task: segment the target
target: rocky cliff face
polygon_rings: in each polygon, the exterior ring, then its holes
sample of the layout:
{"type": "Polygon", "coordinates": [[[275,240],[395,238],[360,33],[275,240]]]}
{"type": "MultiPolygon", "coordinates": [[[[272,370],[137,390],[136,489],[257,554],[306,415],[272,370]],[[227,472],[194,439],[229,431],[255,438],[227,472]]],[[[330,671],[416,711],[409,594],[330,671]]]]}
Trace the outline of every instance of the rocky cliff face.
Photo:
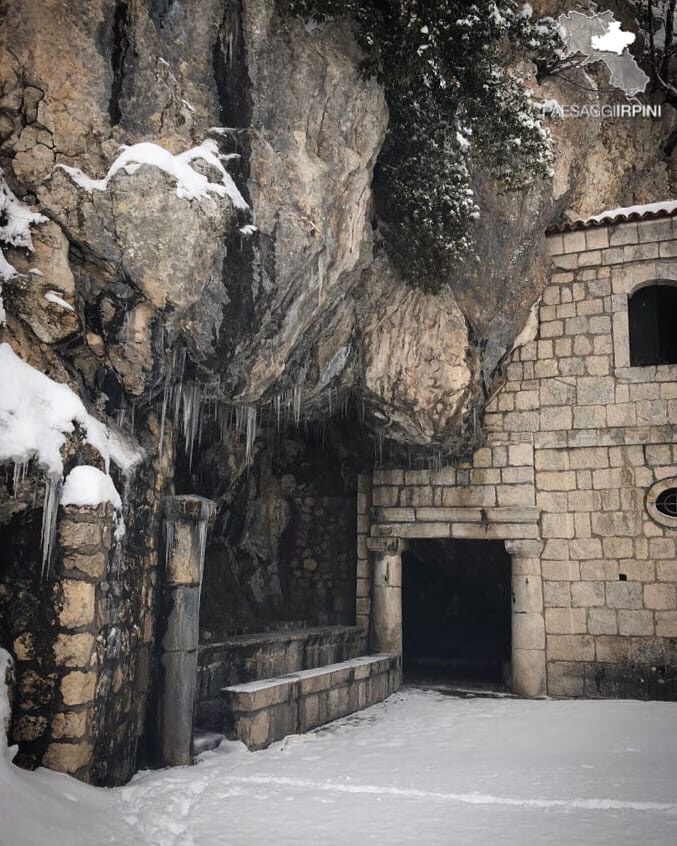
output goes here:
{"type": "MultiPolygon", "coordinates": [[[[317,419],[328,414],[331,394],[351,391],[364,397],[371,427],[402,443],[448,446],[491,381],[495,367],[518,333],[542,284],[542,232],[566,206],[583,213],[619,203],[668,197],[670,167],[661,146],[673,126],[670,114],[658,122],[571,120],[555,125],[559,161],[552,185],[540,185],[520,195],[497,196],[488,174],[477,175],[483,213],[476,230],[481,257],[457,268],[442,296],[423,296],[406,288],[374,245],[371,179],[387,125],[387,109],[379,86],[358,74],[359,53],[345,21],[316,26],[280,16],[272,0],[215,3],[62,3],[26,3],[21,15],[4,10],[0,161],[10,187],[49,219],[33,229],[34,252],[7,251],[18,273],[4,285],[9,318],[4,334],[45,367],[58,367],[57,358],[92,403],[106,393],[109,413],[131,405],[156,408],[177,350],[186,355],[185,378],[199,381],[206,393],[228,404],[252,407],[296,406],[296,414],[317,419]],[[206,141],[223,155],[247,207],[224,192],[209,191],[199,198],[182,196],[175,174],[152,165],[119,169],[94,189],[62,165],[101,181],[119,154],[119,146],[150,142],[178,157],[206,141]],[[44,298],[52,290],[74,310],[44,298]]],[[[217,167],[193,151],[186,164],[217,186],[224,182],[217,167]]],[[[572,99],[569,83],[557,78],[544,83],[543,96],[572,99]]],[[[593,102],[599,95],[589,90],[580,95],[593,102]]]]}

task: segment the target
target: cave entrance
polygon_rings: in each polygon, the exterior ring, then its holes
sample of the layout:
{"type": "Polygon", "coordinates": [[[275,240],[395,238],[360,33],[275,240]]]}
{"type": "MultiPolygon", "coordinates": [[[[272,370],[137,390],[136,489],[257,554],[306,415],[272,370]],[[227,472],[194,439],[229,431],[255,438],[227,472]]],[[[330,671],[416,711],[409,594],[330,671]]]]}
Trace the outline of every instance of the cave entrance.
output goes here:
{"type": "Polygon", "coordinates": [[[511,560],[502,541],[425,539],[412,541],[403,556],[402,587],[403,676],[407,683],[469,685],[495,689],[510,687],[511,635],[511,560]]]}

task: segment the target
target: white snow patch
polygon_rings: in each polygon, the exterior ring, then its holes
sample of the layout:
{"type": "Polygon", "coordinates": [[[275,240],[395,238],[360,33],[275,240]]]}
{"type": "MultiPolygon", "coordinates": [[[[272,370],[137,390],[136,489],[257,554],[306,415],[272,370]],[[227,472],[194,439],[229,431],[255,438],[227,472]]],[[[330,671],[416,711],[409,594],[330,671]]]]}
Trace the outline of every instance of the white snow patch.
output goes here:
{"type": "Polygon", "coordinates": [[[109,501],[117,509],[121,510],[122,504],[120,496],[111,477],[94,466],[82,465],[73,468],[67,476],[62,490],[61,505],[96,506],[109,501]]]}
{"type": "Polygon", "coordinates": [[[626,48],[636,40],[635,34],[631,32],[621,30],[621,22],[614,21],[609,24],[607,32],[601,36],[592,36],[591,41],[593,49],[603,52],[612,52],[616,54],[621,55],[626,48]]]}
{"type": "MultiPolygon", "coordinates": [[[[0,244],[23,248],[32,251],[33,247],[30,231],[30,227],[47,221],[45,216],[31,211],[29,206],[18,200],[9,187],[4,177],[2,169],[0,169],[0,222],[0,244]]],[[[2,297],[2,291],[3,283],[16,275],[16,270],[7,260],[0,247],[0,326],[5,323],[6,317],[2,297]]]]}
{"type": "Polygon", "coordinates": [[[190,200],[201,200],[212,194],[229,198],[235,208],[245,211],[249,208],[230,175],[221,162],[230,158],[219,153],[215,140],[207,139],[198,146],[177,155],[173,155],[162,147],[152,142],[143,142],[130,146],[122,146],[122,151],[110,167],[105,177],[97,180],[91,178],[78,168],[60,164],[56,166],[67,172],[80,187],[89,192],[96,190],[105,191],[113,177],[122,169],[128,174],[134,174],[143,166],[156,167],[171,176],[176,182],[176,193],[178,197],[190,200]],[[200,173],[191,166],[196,160],[203,160],[220,174],[221,182],[211,182],[204,174],[200,173]]]}
{"type": "Polygon", "coordinates": [[[52,290],[48,290],[44,295],[46,300],[63,308],[72,312],[75,312],[75,310],[71,304],[70,304],[60,296],[59,292],[52,290]]]}
{"type": "Polygon", "coordinates": [[[250,236],[254,234],[258,231],[256,226],[252,224],[247,224],[241,227],[240,227],[239,231],[242,235],[246,236],[250,236]]]}
{"type": "Polygon", "coordinates": [[[81,400],[68,385],[57,383],[19,358],[8,343],[2,343],[0,350],[0,461],[13,461],[17,464],[24,463],[35,457],[51,476],[60,477],[64,471],[60,450],[65,442],[67,434],[73,432],[75,423],[82,426],[88,442],[98,450],[108,471],[111,460],[126,474],[143,458],[143,452],[124,436],[90,415],[81,400]]]}

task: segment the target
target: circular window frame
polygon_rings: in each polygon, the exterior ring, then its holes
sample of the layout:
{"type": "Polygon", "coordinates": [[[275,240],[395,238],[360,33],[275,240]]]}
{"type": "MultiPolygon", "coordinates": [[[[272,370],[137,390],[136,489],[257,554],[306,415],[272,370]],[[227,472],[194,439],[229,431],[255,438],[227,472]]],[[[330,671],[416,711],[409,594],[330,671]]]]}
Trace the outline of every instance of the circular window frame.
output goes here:
{"type": "Polygon", "coordinates": [[[677,530],[677,517],[670,517],[660,512],[656,506],[656,502],[660,495],[671,488],[677,488],[677,477],[670,477],[659,481],[653,484],[647,491],[645,498],[645,507],[647,512],[653,521],[662,527],[674,530],[677,530]]]}

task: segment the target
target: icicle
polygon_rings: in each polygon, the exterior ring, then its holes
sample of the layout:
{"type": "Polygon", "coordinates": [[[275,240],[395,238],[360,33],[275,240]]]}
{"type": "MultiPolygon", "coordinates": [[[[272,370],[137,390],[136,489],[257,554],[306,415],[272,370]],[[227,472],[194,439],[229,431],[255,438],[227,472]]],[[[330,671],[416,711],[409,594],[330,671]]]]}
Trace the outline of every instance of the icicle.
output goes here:
{"type": "Polygon", "coordinates": [[[29,462],[28,459],[18,461],[14,461],[13,482],[14,497],[16,497],[18,487],[25,479],[29,462]]]}
{"type": "Polygon", "coordinates": [[[250,462],[257,431],[257,411],[255,406],[247,406],[246,413],[246,421],[245,460],[248,465],[250,462]]]}
{"type": "Polygon", "coordinates": [[[42,560],[41,578],[48,574],[52,556],[56,533],[57,517],[61,491],[61,478],[50,474],[45,478],[45,490],[43,506],[41,536],[42,560]]]}

